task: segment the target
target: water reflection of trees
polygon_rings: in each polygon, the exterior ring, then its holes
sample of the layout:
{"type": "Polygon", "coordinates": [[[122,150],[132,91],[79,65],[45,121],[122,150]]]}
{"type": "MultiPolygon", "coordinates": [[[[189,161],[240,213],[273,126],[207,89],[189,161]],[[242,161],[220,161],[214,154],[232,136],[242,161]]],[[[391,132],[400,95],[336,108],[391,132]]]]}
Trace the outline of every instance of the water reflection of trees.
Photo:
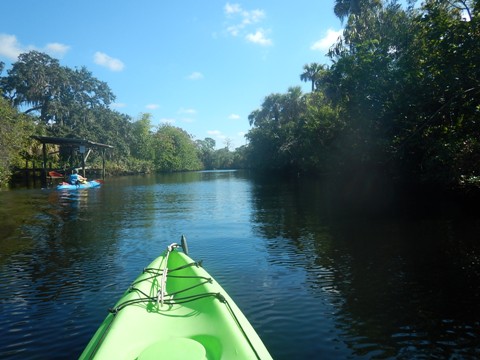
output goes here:
{"type": "Polygon", "coordinates": [[[360,193],[350,192],[345,186],[341,192],[330,185],[301,181],[293,183],[281,183],[270,181],[256,183],[253,197],[255,230],[266,239],[271,256],[270,260],[277,265],[305,268],[307,277],[306,284],[314,296],[327,297],[336,307],[335,319],[341,340],[357,355],[372,357],[384,357],[441,356],[471,356],[475,355],[480,323],[480,246],[476,241],[480,228],[479,218],[455,209],[452,203],[433,204],[418,198],[410,204],[409,199],[390,196],[385,189],[380,198],[368,194],[368,189],[362,187],[360,193]]]}

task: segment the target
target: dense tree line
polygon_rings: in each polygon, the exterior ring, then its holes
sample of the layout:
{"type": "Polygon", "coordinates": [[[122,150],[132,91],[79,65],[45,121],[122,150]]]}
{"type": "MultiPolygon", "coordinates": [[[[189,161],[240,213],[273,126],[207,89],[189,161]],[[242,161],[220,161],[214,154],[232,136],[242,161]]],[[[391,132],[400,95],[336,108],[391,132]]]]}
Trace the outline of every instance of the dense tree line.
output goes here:
{"type": "MultiPolygon", "coordinates": [[[[72,69],[60,65],[59,61],[35,50],[21,55],[7,71],[0,62],[0,146],[2,153],[0,164],[0,182],[4,184],[16,166],[22,167],[26,159],[41,159],[39,145],[30,140],[31,135],[85,138],[96,142],[114,145],[114,150],[108,152],[107,170],[111,173],[169,171],[249,167],[256,170],[277,171],[293,174],[335,174],[342,177],[354,172],[376,170],[394,178],[419,183],[450,185],[480,182],[480,75],[479,71],[480,57],[479,0],[427,0],[418,7],[412,0],[405,8],[395,1],[367,0],[336,0],[333,11],[345,25],[344,33],[328,53],[332,65],[311,63],[304,66],[299,80],[311,83],[311,92],[303,93],[300,87],[293,86],[285,92],[267,95],[259,109],[252,111],[248,118],[251,128],[247,135],[248,144],[230,152],[228,142],[224,149],[216,149],[214,139],[196,140],[182,129],[168,125],[153,127],[150,114],[142,114],[136,119],[108,108],[116,98],[107,84],[95,78],[86,68],[72,69]]],[[[54,165],[60,167],[75,163],[74,154],[60,148],[54,165]]],[[[94,154],[88,161],[96,161],[94,154]]]]}
{"type": "Polygon", "coordinates": [[[346,24],[343,35],[327,54],[333,62],[330,67],[313,63],[305,65],[300,80],[312,82],[312,93],[303,94],[299,88],[290,88],[286,94],[272,94],[266,97],[259,110],[253,111],[248,119],[253,127],[247,136],[249,140],[249,158],[253,166],[262,169],[278,170],[293,173],[304,172],[348,174],[357,170],[376,169],[393,177],[412,182],[454,186],[461,183],[478,181],[480,169],[480,54],[479,1],[456,1],[428,0],[418,7],[411,1],[406,9],[395,1],[357,0],[336,0],[335,12],[346,24]]]}

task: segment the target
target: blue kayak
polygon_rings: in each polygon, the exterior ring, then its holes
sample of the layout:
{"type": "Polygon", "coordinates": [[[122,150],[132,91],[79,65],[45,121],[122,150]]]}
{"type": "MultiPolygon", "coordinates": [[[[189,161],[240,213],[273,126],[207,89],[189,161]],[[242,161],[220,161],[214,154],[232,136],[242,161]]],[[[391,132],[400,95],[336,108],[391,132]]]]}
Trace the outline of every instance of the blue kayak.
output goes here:
{"type": "Polygon", "coordinates": [[[97,180],[91,180],[93,181],[88,181],[84,183],[81,183],[77,185],[74,185],[64,182],[58,185],[57,186],[57,190],[69,190],[86,189],[91,188],[98,187],[101,185],[101,181],[97,180]]]}

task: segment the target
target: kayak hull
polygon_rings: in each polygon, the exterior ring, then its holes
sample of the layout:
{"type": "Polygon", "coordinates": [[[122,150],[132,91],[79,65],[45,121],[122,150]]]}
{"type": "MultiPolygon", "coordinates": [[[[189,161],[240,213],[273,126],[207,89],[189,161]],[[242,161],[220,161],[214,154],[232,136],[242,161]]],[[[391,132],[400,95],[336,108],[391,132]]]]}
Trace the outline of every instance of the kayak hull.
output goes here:
{"type": "Polygon", "coordinates": [[[85,359],[152,359],[156,358],[185,359],[271,359],[269,352],[247,319],[222,287],[197,263],[183,253],[174,250],[155,259],[134,282],[110,312],[85,349],[80,358],[85,359]],[[168,269],[165,283],[163,280],[166,263],[168,269]]]}
{"type": "Polygon", "coordinates": [[[98,187],[101,185],[100,181],[94,180],[90,181],[87,181],[87,182],[76,185],[74,185],[64,182],[58,185],[57,186],[57,190],[71,190],[86,189],[91,188],[98,187]]]}

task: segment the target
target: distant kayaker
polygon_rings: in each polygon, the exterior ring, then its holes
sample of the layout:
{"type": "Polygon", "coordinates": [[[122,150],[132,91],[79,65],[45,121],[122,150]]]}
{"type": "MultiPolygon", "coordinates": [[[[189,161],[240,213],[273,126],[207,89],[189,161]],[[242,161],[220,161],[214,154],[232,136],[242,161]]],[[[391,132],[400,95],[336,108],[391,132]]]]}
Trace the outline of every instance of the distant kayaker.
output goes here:
{"type": "Polygon", "coordinates": [[[72,172],[73,173],[69,175],[69,183],[73,185],[78,185],[78,184],[86,182],[86,178],[82,177],[84,176],[79,175],[77,169],[73,169],[72,172]]]}

